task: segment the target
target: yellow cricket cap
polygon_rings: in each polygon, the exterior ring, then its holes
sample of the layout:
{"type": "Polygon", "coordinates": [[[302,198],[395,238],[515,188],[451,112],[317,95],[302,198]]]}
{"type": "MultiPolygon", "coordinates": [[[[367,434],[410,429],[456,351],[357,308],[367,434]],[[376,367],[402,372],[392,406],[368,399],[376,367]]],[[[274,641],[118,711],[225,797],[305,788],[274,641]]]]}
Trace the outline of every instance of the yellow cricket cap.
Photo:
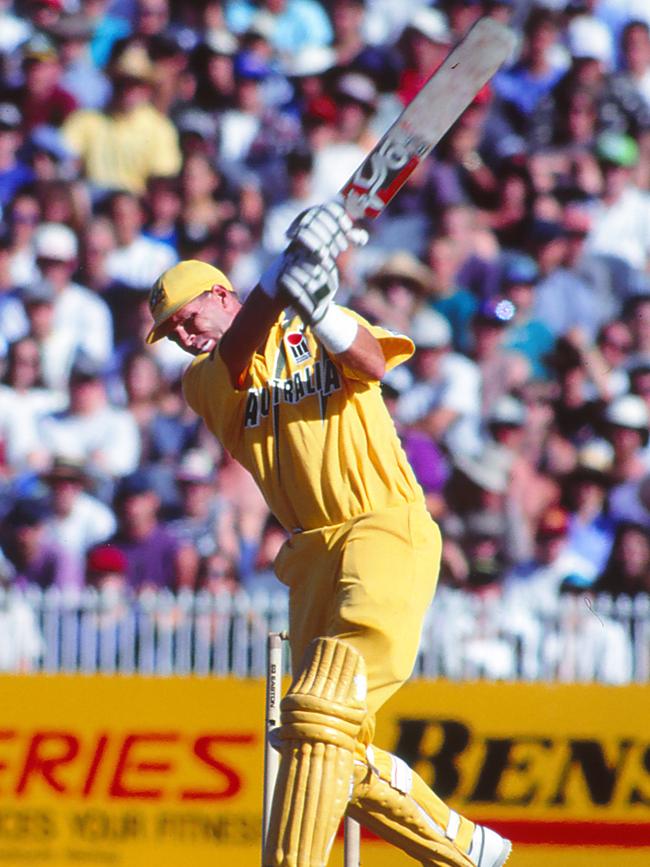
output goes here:
{"type": "Polygon", "coordinates": [[[154,323],[146,338],[146,343],[151,344],[166,336],[167,332],[164,326],[172,315],[188,303],[216,285],[221,286],[229,291],[234,291],[231,283],[224,273],[208,263],[197,260],[185,260],[166,270],[158,279],[151,289],[149,295],[149,306],[154,323]]]}

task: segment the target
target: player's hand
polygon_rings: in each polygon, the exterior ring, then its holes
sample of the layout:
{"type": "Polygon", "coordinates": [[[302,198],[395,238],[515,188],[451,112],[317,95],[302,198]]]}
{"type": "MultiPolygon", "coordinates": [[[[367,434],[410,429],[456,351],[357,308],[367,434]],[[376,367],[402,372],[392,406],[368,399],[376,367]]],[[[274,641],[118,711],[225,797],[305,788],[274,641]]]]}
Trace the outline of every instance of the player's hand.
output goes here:
{"type": "Polygon", "coordinates": [[[313,325],[321,320],[338,289],[339,284],[337,267],[334,258],[330,256],[322,256],[307,249],[299,243],[292,243],[282,256],[282,261],[277,278],[277,289],[280,296],[285,298],[288,305],[294,307],[306,324],[313,325]]]}
{"type": "Polygon", "coordinates": [[[289,227],[286,233],[292,243],[302,245],[325,261],[336,257],[351,245],[362,246],[368,241],[368,233],[363,229],[355,227],[341,202],[335,199],[323,204],[309,208],[296,217],[289,227]]]}

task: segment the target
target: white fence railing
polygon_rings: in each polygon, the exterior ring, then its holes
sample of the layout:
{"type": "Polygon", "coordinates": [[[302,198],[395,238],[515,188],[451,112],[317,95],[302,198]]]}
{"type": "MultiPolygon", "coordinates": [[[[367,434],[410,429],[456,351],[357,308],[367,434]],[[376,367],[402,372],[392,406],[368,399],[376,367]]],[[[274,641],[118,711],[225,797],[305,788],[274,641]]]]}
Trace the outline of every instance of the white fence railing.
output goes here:
{"type": "MultiPolygon", "coordinates": [[[[115,673],[151,675],[207,675],[264,676],[267,631],[287,628],[287,597],[267,594],[144,593],[131,600],[86,589],[81,595],[30,589],[23,592],[0,592],[0,670],[75,673],[115,673]]],[[[498,599],[492,601],[441,588],[426,618],[414,676],[461,680],[474,678],[579,682],[599,681],[609,683],[650,682],[650,597],[624,598],[561,596],[554,610],[541,612],[508,606],[498,599]]]]}

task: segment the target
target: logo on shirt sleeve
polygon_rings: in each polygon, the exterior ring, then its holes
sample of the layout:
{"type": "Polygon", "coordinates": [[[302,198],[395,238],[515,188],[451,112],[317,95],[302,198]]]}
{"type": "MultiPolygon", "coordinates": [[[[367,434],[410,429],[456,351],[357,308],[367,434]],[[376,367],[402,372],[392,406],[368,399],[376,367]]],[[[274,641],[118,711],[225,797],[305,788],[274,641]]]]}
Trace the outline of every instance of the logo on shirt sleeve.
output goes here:
{"type": "Polygon", "coordinates": [[[311,356],[305,335],[301,332],[294,331],[285,335],[285,343],[289,353],[294,362],[299,364],[308,360],[311,356]]]}

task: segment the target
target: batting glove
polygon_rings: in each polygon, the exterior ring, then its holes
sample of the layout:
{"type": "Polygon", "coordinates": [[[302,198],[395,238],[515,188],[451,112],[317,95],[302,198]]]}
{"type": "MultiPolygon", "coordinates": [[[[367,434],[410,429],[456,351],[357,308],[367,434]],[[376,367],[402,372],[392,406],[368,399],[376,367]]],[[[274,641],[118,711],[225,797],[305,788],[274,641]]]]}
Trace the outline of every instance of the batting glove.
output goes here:
{"type": "Polygon", "coordinates": [[[341,202],[335,199],[321,205],[315,206],[304,211],[292,222],[286,233],[290,241],[301,244],[321,258],[323,262],[329,258],[335,258],[351,245],[362,246],[368,241],[368,234],[364,229],[356,228],[341,202]]]}
{"type": "Polygon", "coordinates": [[[339,287],[339,276],[335,261],[330,257],[323,261],[317,256],[299,244],[291,244],[283,255],[283,261],[277,280],[278,293],[287,300],[287,304],[295,308],[304,322],[310,326],[321,320],[339,287]]]}

